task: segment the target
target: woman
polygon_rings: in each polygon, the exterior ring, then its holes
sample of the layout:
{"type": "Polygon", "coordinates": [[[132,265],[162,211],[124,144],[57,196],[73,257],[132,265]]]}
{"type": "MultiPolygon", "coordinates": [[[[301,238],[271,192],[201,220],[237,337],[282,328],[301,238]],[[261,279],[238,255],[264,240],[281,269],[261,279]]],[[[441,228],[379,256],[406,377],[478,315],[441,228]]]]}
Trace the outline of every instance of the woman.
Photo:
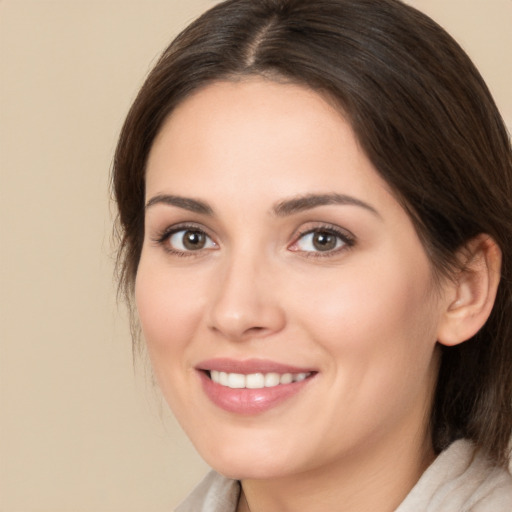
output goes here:
{"type": "Polygon", "coordinates": [[[512,506],[512,479],[506,469],[512,424],[512,160],[508,135],[482,78],[459,46],[434,21],[396,0],[228,0],[207,12],[175,39],[149,75],[125,122],[116,153],[113,178],[122,235],[120,258],[122,286],[135,305],[157,380],[168,403],[199,452],[214,469],[178,511],[234,511],[509,511],[512,506]]]}

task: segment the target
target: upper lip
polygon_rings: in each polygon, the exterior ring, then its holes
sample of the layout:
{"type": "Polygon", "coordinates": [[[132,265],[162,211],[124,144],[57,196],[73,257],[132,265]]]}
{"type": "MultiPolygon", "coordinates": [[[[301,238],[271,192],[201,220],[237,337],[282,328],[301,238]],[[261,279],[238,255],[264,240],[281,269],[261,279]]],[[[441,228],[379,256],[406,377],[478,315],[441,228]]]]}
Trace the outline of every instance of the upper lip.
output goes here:
{"type": "Polygon", "coordinates": [[[200,362],[195,368],[203,371],[210,371],[212,370],[229,373],[247,374],[262,373],[278,373],[282,374],[287,373],[307,373],[315,371],[310,368],[300,367],[263,359],[258,359],[238,360],[226,358],[215,358],[200,362]]]}

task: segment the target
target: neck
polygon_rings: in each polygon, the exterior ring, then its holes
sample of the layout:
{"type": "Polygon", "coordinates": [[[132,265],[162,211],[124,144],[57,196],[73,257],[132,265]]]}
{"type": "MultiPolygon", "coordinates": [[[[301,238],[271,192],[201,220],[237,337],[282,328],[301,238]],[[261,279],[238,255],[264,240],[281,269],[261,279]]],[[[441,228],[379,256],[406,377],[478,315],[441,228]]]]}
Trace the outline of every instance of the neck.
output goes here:
{"type": "Polygon", "coordinates": [[[299,474],[266,480],[242,480],[242,492],[237,512],[291,512],[299,510],[308,510],[308,512],[366,512],[370,510],[378,510],[384,512],[394,511],[404,499],[434,458],[434,454],[429,436],[422,435],[407,439],[401,438],[399,443],[378,443],[366,446],[364,450],[347,456],[343,461],[338,461],[329,466],[299,474]]]}

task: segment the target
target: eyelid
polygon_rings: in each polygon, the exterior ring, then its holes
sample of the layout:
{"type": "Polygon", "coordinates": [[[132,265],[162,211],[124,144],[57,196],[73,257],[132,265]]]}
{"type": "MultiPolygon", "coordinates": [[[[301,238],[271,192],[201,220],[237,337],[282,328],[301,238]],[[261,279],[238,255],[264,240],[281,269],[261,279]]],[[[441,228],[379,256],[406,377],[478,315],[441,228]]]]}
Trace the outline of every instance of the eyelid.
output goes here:
{"type": "Polygon", "coordinates": [[[158,231],[151,239],[157,245],[162,247],[168,253],[179,256],[199,256],[205,252],[213,250],[218,247],[218,243],[214,239],[214,238],[205,227],[199,224],[188,222],[184,222],[165,227],[164,229],[158,231]],[[215,246],[215,248],[210,247],[197,249],[198,250],[181,250],[173,248],[167,243],[171,237],[182,231],[195,231],[204,234],[215,246]]]}
{"type": "Polygon", "coordinates": [[[356,237],[349,231],[336,225],[325,223],[314,225],[309,224],[307,227],[300,228],[293,238],[293,242],[288,246],[288,250],[299,253],[306,257],[331,257],[352,248],[356,242],[356,237]],[[307,235],[324,232],[326,232],[335,236],[342,241],[342,246],[331,250],[323,251],[318,250],[306,251],[296,248],[299,241],[307,235]]]}
{"type": "MultiPolygon", "coordinates": [[[[312,222],[301,228],[293,235],[293,240],[287,247],[288,250],[299,253],[306,257],[331,257],[352,248],[356,242],[356,237],[349,231],[336,225],[328,223],[322,223],[316,224],[312,222]],[[301,249],[297,247],[298,242],[307,235],[320,232],[325,232],[334,235],[342,242],[342,246],[329,250],[323,251],[319,250],[307,251],[301,249]]],[[[209,230],[201,224],[193,222],[184,222],[165,227],[157,232],[151,239],[157,245],[162,246],[165,251],[171,254],[182,256],[199,256],[205,253],[219,248],[219,244],[209,230]],[[186,230],[202,232],[213,243],[215,247],[208,247],[195,250],[181,250],[173,248],[166,242],[175,234],[186,230]]]]}

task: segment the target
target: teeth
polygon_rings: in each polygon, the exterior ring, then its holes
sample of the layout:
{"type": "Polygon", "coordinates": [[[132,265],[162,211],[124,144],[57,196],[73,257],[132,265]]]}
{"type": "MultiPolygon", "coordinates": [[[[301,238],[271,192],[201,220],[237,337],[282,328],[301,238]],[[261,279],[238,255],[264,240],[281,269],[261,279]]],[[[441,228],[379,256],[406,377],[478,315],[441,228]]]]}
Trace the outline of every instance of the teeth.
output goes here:
{"type": "Polygon", "coordinates": [[[228,387],[232,388],[233,389],[241,389],[246,387],[246,378],[244,375],[240,374],[233,373],[229,373],[228,376],[228,387]]]}
{"type": "Polygon", "coordinates": [[[293,381],[293,377],[291,373],[287,373],[280,376],[280,384],[289,384],[293,381]]]}
{"type": "Polygon", "coordinates": [[[259,389],[264,387],[265,383],[265,379],[264,375],[260,373],[255,373],[257,374],[252,374],[246,375],[245,379],[246,383],[246,387],[250,389],[259,389]]]}
{"type": "Polygon", "coordinates": [[[265,382],[265,387],[272,387],[276,386],[280,384],[280,377],[278,373],[269,373],[265,375],[265,379],[264,384],[265,382]]]}
{"type": "Polygon", "coordinates": [[[283,374],[273,373],[262,374],[264,373],[244,374],[230,373],[211,370],[210,375],[213,382],[234,389],[261,389],[265,387],[274,387],[280,385],[289,384],[293,382],[299,382],[304,380],[312,373],[300,373],[296,374],[288,373],[283,374]]]}
{"type": "Polygon", "coordinates": [[[229,382],[228,378],[228,374],[224,372],[219,372],[219,383],[225,386],[228,386],[229,382]]]}

